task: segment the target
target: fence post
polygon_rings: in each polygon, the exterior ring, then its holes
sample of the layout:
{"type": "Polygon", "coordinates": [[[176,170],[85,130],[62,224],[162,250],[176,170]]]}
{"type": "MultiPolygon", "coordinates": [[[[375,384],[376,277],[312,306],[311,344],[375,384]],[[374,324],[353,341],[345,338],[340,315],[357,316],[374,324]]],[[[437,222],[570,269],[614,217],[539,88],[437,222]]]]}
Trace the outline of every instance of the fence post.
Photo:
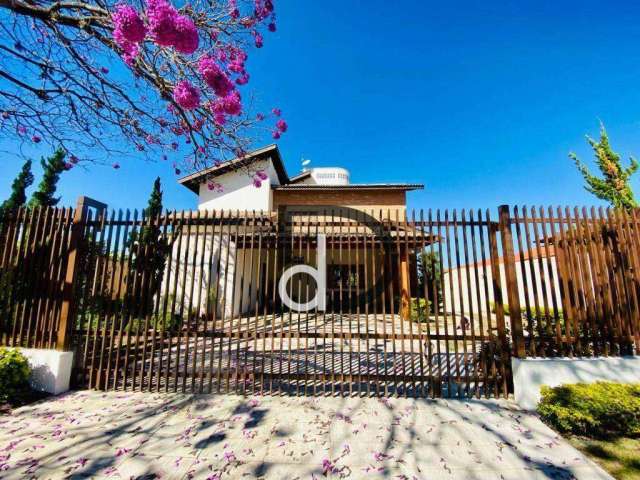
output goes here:
{"type": "Polygon", "coordinates": [[[499,222],[498,227],[500,232],[505,273],[507,288],[507,296],[509,307],[509,313],[511,330],[511,334],[513,341],[513,356],[517,358],[524,358],[526,354],[523,331],[521,311],[518,288],[513,241],[511,230],[511,225],[510,210],[508,205],[502,205],[498,207],[499,215],[499,222]]]}
{"type": "Polygon", "coordinates": [[[67,351],[70,346],[70,328],[73,323],[74,292],[78,270],[79,254],[79,250],[89,206],[102,210],[106,210],[107,205],[84,196],[78,197],[71,227],[71,231],[69,240],[67,264],[62,295],[62,300],[56,345],[56,349],[60,351],[67,351]]]}

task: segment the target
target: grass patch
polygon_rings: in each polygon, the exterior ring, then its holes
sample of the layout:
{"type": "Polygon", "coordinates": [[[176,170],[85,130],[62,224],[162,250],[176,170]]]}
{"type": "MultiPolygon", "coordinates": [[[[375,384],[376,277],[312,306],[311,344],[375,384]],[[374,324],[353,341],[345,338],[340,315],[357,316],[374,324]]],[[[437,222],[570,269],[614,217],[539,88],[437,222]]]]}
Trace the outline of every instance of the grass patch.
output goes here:
{"type": "Polygon", "coordinates": [[[636,480],[640,479],[640,439],[623,437],[606,440],[599,440],[573,436],[569,438],[570,443],[576,448],[592,459],[618,480],[636,480]]]}

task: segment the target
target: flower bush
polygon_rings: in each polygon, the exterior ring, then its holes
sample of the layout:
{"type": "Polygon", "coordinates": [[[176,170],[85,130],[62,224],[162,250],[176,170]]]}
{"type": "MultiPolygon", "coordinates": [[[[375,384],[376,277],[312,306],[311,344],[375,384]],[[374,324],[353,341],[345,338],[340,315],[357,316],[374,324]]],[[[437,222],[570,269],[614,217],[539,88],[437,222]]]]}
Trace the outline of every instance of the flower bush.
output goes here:
{"type": "Polygon", "coordinates": [[[544,421],[560,432],[596,438],[602,438],[622,436],[640,436],[640,384],[626,384],[607,382],[598,382],[593,384],[571,384],[550,388],[546,386],[542,388],[542,399],[538,406],[538,412],[544,421]]]}
{"type": "Polygon", "coordinates": [[[28,388],[28,382],[30,374],[30,368],[26,357],[16,349],[0,347],[0,401],[3,402],[11,401],[17,394],[28,388]]]}

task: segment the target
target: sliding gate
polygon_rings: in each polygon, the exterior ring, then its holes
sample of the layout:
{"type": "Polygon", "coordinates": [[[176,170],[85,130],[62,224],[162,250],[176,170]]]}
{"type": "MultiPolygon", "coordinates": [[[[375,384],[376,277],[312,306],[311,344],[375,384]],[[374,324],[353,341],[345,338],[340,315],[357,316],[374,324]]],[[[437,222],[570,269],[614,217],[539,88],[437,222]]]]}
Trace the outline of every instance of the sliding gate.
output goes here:
{"type": "Polygon", "coordinates": [[[508,394],[510,356],[502,309],[494,310],[491,299],[502,299],[499,265],[497,225],[484,212],[369,212],[329,209],[310,211],[298,210],[269,215],[252,212],[174,212],[151,218],[128,212],[90,212],[83,223],[82,268],[76,281],[73,338],[77,353],[76,384],[92,388],[154,391],[313,394],[350,394],[430,396],[497,396],[508,394]],[[463,279],[478,286],[473,290],[459,288],[463,279]]]}

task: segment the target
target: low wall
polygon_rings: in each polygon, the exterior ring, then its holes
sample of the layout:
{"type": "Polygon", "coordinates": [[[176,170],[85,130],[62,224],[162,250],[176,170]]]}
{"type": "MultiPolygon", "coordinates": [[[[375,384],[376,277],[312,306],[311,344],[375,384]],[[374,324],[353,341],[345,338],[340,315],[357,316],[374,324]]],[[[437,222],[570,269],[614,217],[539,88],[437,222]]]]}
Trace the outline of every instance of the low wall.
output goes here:
{"type": "Polygon", "coordinates": [[[540,399],[540,389],[543,384],[552,387],[563,384],[574,383],[593,383],[597,381],[611,381],[627,383],[640,382],[640,357],[600,357],[596,358],[544,358],[512,359],[515,400],[521,408],[534,411],[540,399]]]}
{"type": "Polygon", "coordinates": [[[31,386],[36,390],[55,394],[59,394],[69,390],[72,366],[73,362],[73,352],[64,352],[53,350],[21,348],[18,350],[27,358],[32,370],[30,381],[31,386]]]}

